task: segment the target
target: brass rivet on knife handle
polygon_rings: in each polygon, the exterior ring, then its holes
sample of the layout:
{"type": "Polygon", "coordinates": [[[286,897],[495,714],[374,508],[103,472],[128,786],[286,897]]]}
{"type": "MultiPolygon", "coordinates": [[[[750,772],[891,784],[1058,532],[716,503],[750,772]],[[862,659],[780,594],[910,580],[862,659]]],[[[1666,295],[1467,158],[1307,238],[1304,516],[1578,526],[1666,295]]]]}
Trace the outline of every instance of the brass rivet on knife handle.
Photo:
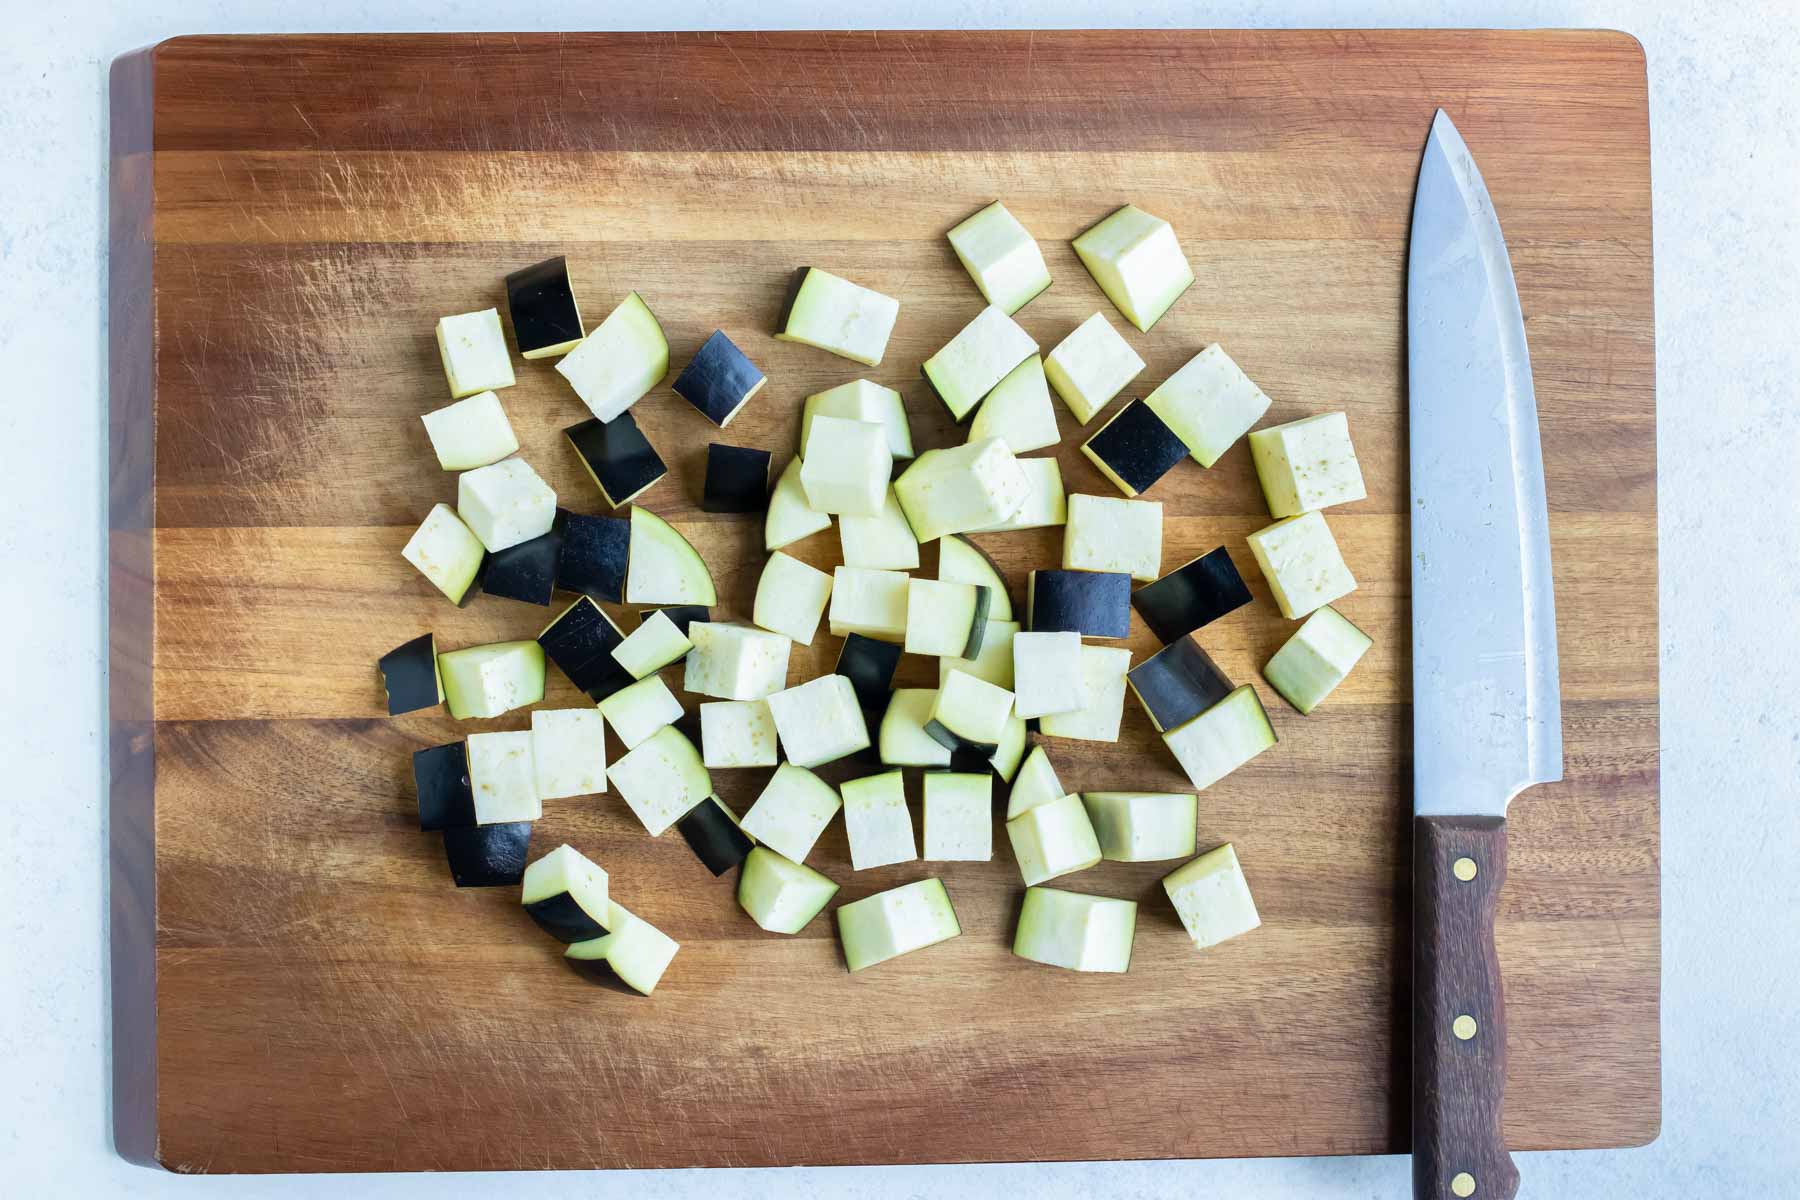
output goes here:
{"type": "Polygon", "coordinates": [[[1505,823],[1497,817],[1427,815],[1415,818],[1412,1043],[1414,1196],[1441,1200],[1479,1195],[1484,1200],[1510,1200],[1518,1189],[1518,1175],[1505,1146],[1502,1124],[1505,1043],[1503,995],[1493,927],[1505,878],[1505,823]]]}

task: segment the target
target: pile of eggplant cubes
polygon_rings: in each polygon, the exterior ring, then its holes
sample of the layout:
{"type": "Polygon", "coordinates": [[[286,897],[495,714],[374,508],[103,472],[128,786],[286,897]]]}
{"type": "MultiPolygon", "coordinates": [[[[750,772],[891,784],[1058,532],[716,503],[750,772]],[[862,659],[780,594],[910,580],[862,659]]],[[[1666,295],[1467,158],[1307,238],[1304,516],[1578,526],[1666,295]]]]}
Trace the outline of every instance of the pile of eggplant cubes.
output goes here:
{"type": "MultiPolygon", "coordinates": [[[[428,633],[381,659],[391,714],[446,704],[454,719],[494,718],[541,702],[548,658],[595,706],[530,712],[530,726],[418,751],[413,758],[421,829],[440,832],[458,886],[520,886],[523,906],[578,967],[650,994],[679,944],[615,898],[605,868],[567,844],[528,862],[529,827],[547,801],[615,790],[652,837],[674,827],[714,876],[739,867],[737,902],[764,931],[794,935],[820,914],[839,886],[805,859],[841,809],[854,870],[916,860],[990,860],[994,777],[1009,785],[1005,829],[1027,890],[1012,947],[1023,958],[1079,971],[1127,971],[1137,904],[1043,885],[1104,861],[1188,860],[1163,881],[1183,925],[1202,949],[1258,927],[1257,909],[1230,843],[1196,856],[1196,793],[1064,792],[1045,746],[1027,736],[1116,741],[1129,688],[1198,792],[1276,743],[1256,690],[1227,680],[1193,633],[1252,599],[1223,546],[1163,574],[1160,503],[1140,498],[1186,456],[1208,468],[1245,434],[1273,521],[1247,540],[1285,618],[1304,621],[1262,669],[1269,684],[1303,714],[1320,704],[1370,647],[1370,639],[1329,605],[1355,586],[1321,510],[1366,494],[1343,412],[1252,430],[1271,402],[1218,345],[1208,346],[1148,394],[1122,405],[1080,448],[1121,495],[1066,495],[1055,458],[1021,456],[1059,443],[1051,392],[1086,427],[1146,366],[1102,311],[1092,314],[1046,355],[1012,316],[1052,283],[1037,242],[998,201],[949,230],[949,242],[989,306],[921,365],[928,388],[968,430],[964,444],[915,453],[900,393],[862,378],[805,398],[799,452],[769,489],[770,449],[710,444],[702,504],[710,512],[764,514],[766,558],[748,623],[713,619],[718,597],[706,563],[679,531],[637,502],[667,471],[630,409],[667,377],[670,349],[653,311],[633,292],[588,334],[562,257],[507,276],[511,324],[524,359],[549,359],[592,414],[565,434],[614,516],[569,512],[524,458],[497,393],[516,378],[497,309],[441,318],[436,332],[454,403],[422,417],[443,469],[459,473],[456,506],[436,505],[403,550],[404,557],[457,605],[476,591],[548,607],[557,589],[578,596],[533,638],[440,652],[428,633]],[[1062,562],[1028,574],[1022,615],[994,563],[966,534],[1063,526],[1062,562]],[[812,644],[822,618],[842,645],[834,673],[788,686],[789,647],[812,644]],[[776,768],[741,819],[713,794],[711,771],[776,768]],[[837,517],[845,561],[828,574],[782,551],[837,517]],[[658,673],[680,662],[698,705],[699,747],[678,725],[684,707],[658,673]],[[902,653],[938,658],[937,688],[891,686],[902,653]],[[1164,647],[1134,667],[1122,646],[1134,607],[1164,647]],[[878,769],[834,788],[813,769],[854,754],[878,769]],[[922,854],[907,803],[902,769],[924,768],[922,854]],[[636,608],[640,622],[626,635],[597,600],[636,608]],[[918,577],[921,543],[938,541],[938,578],[918,577]],[[606,762],[607,725],[627,752],[606,762]]],[[[1102,292],[1135,328],[1147,333],[1195,279],[1170,223],[1127,205],[1076,237],[1072,246],[1102,292]]],[[[900,302],[814,266],[797,270],[774,336],[873,367],[881,362],[900,302]]],[[[928,877],[836,908],[836,923],[851,972],[959,935],[961,929],[942,880],[928,877]]],[[[723,331],[713,333],[675,379],[673,391],[723,428],[767,380],[723,331]]]]}

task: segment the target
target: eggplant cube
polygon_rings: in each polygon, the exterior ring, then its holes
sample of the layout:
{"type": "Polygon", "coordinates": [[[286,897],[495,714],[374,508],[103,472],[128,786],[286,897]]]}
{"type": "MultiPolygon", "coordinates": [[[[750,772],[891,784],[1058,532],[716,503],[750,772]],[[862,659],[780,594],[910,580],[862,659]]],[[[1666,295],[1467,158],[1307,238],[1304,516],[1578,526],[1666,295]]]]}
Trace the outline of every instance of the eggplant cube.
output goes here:
{"type": "Polygon", "coordinates": [[[1235,689],[1230,680],[1194,638],[1188,636],[1176,640],[1128,672],[1126,681],[1159,733],[1177,728],[1225,699],[1235,689]]]}
{"type": "Polygon", "coordinates": [[[669,363],[668,345],[661,326],[641,297],[632,291],[599,326],[556,363],[555,370],[564,377],[597,420],[612,422],[665,377],[669,363]]]}
{"type": "Polygon", "coordinates": [[[811,645],[833,587],[833,576],[777,550],[768,559],[760,576],[753,605],[753,621],[761,627],[783,635],[802,645],[811,645]]]}
{"type": "Polygon", "coordinates": [[[652,836],[660,836],[668,827],[713,793],[710,777],[699,754],[687,737],[672,725],[665,725],[615,762],[608,770],[608,779],[652,836]]]}
{"type": "Polygon", "coordinates": [[[971,658],[979,655],[987,621],[988,589],[975,585],[912,577],[908,582],[907,613],[904,648],[907,653],[971,658]]]}
{"type": "Polygon", "coordinates": [[[1195,280],[1193,273],[1170,224],[1131,205],[1123,206],[1073,240],[1073,248],[1099,287],[1120,311],[1140,332],[1147,332],[1195,280]]]}
{"type": "Polygon", "coordinates": [[[770,551],[782,548],[831,527],[831,516],[817,512],[808,507],[800,476],[803,461],[797,456],[789,462],[779,477],[769,499],[764,525],[764,548],[770,551]]]}
{"type": "Polygon", "coordinates": [[[654,610],[641,617],[639,627],[612,649],[612,657],[636,679],[644,679],[677,662],[693,649],[691,641],[664,611],[654,610]]]}
{"type": "Polygon", "coordinates": [[[1006,830],[1025,884],[1029,887],[1059,876],[1092,867],[1101,861],[1101,851],[1096,834],[1079,796],[1068,794],[1053,801],[1035,806],[1006,822],[1006,830]]]}
{"type": "Polygon", "coordinates": [[[1017,464],[1027,477],[1029,488],[1027,500],[1012,516],[1002,521],[973,532],[1006,532],[1060,526],[1067,523],[1067,501],[1059,464],[1054,457],[1018,458],[1017,464]]]}
{"type": "Polygon", "coordinates": [[[892,470],[892,459],[883,427],[872,423],[818,415],[812,423],[799,476],[808,507],[817,512],[871,517],[880,515],[892,470]]]}
{"type": "Polygon", "coordinates": [[[1275,744],[1277,738],[1253,685],[1244,685],[1230,694],[1227,698],[1185,724],[1163,733],[1163,739],[1197,791],[1204,790],[1275,744]]]}
{"type": "Polygon", "coordinates": [[[892,682],[902,651],[900,646],[852,632],[845,638],[833,672],[849,679],[860,703],[867,710],[881,710],[889,701],[892,682]]]}
{"type": "Polygon", "coordinates": [[[1142,401],[1134,401],[1125,406],[1082,444],[1081,451],[1099,471],[1127,497],[1134,497],[1148,490],[1187,455],[1186,444],[1142,401]]]}
{"type": "Polygon", "coordinates": [[[631,684],[635,679],[612,655],[611,651],[623,642],[623,635],[610,617],[590,598],[584,595],[568,606],[539,633],[537,641],[542,650],[563,672],[573,685],[597,701],[631,684]]]}
{"type": "Polygon", "coordinates": [[[846,781],[841,785],[845,823],[853,869],[862,870],[916,860],[918,856],[901,770],[893,770],[874,776],[846,781]]]}
{"type": "Polygon", "coordinates": [[[480,570],[485,554],[482,543],[450,506],[440,503],[435,505],[402,550],[402,556],[454,603],[461,603],[480,570]]]}
{"type": "Polygon", "coordinates": [[[493,391],[483,391],[426,414],[421,418],[441,467],[448,471],[465,471],[493,464],[517,452],[519,444],[499,399],[493,391]]]}
{"type": "Polygon", "coordinates": [[[599,701],[599,710],[627,750],[635,749],[658,731],[680,719],[683,713],[682,705],[659,676],[650,675],[599,701]]]}
{"type": "Polygon", "coordinates": [[[988,773],[930,772],[923,776],[924,859],[943,861],[991,861],[993,824],[992,775],[988,773]]]}
{"type": "Polygon", "coordinates": [[[428,633],[407,642],[386,654],[379,660],[378,667],[383,677],[389,716],[395,716],[438,705],[443,701],[443,688],[437,665],[434,636],[428,633]]]}
{"type": "Polygon", "coordinates": [[[811,768],[847,756],[871,745],[866,722],[849,679],[832,673],[767,696],[767,703],[778,732],[780,743],[790,762],[797,766],[811,768]]]}
{"type": "Polygon", "coordinates": [[[985,620],[978,651],[974,657],[944,656],[939,658],[939,680],[940,686],[952,670],[960,670],[1001,688],[1013,691],[1015,680],[1014,639],[1020,631],[1019,625],[1014,621],[985,620]]]}
{"type": "Polygon", "coordinates": [[[1050,286],[1052,279],[1036,241],[1001,202],[995,201],[949,230],[948,241],[984,298],[1010,316],[1050,286]]]}
{"type": "Polygon", "coordinates": [[[1026,890],[1012,949],[1020,958],[1077,971],[1122,973],[1128,970],[1135,927],[1137,902],[1076,893],[1044,887],[1033,887],[1026,890]]]}
{"type": "Polygon", "coordinates": [[[1203,467],[1210,467],[1268,411],[1271,401],[1216,342],[1203,350],[1144,398],[1144,402],[1186,445],[1192,457],[1203,467]]]}
{"type": "Polygon", "coordinates": [[[824,415],[880,424],[886,432],[891,456],[896,459],[911,459],[914,455],[909,423],[901,394],[896,390],[866,379],[858,379],[806,397],[802,411],[800,446],[804,450],[814,417],[824,415]]]}
{"type": "Polygon", "coordinates": [[[609,903],[609,933],[601,937],[568,945],[564,956],[578,971],[601,978],[612,978],[646,996],[652,992],[679,950],[679,943],[613,901],[609,903]]]}
{"type": "Polygon", "coordinates": [[[743,862],[754,846],[752,839],[743,831],[736,818],[715,795],[698,805],[676,823],[677,830],[702,864],[716,877],[743,862]]]}
{"type": "Polygon", "coordinates": [[[818,915],[839,889],[837,884],[821,873],[787,858],[765,846],[756,846],[748,852],[739,880],[737,896],[740,905],[763,930],[774,933],[797,934],[818,915]]]}
{"type": "Polygon", "coordinates": [[[554,524],[557,510],[556,494],[523,459],[512,458],[459,475],[457,513],[491,554],[549,533],[554,524]]]}
{"type": "Polygon", "coordinates": [[[1342,411],[1314,416],[1250,432],[1249,439],[1257,474],[1272,516],[1285,517],[1366,498],[1365,484],[1348,430],[1347,417],[1342,411]]]}
{"type": "Polygon", "coordinates": [[[943,538],[939,543],[938,578],[945,581],[974,583],[991,589],[990,619],[1012,621],[1015,617],[1008,581],[993,560],[970,539],[959,534],[943,538]]]}
{"type": "Polygon", "coordinates": [[[447,380],[453,399],[461,399],[482,392],[515,385],[515,377],[497,309],[490,309],[440,318],[436,327],[436,336],[447,380]]]}
{"type": "Polygon", "coordinates": [[[1034,718],[1052,714],[1077,711],[1083,704],[1082,643],[1078,632],[1061,631],[1057,632],[1023,632],[1013,635],[1012,644],[1015,711],[1021,718],[1034,718]]]}
{"type": "Polygon", "coordinates": [[[1197,796],[1191,793],[1093,792],[1081,796],[1096,833],[1104,860],[1130,863],[1189,857],[1195,852],[1197,820],[1197,796]]]}
{"type": "Polygon", "coordinates": [[[953,751],[926,732],[939,693],[939,689],[902,688],[892,691],[882,716],[878,736],[878,756],[885,766],[949,767],[953,751]]]}
{"type": "Polygon", "coordinates": [[[777,729],[767,702],[763,700],[707,702],[699,706],[703,760],[708,769],[772,767],[778,763],[777,729]]]}
{"type": "Polygon", "coordinates": [[[717,603],[716,586],[703,559],[688,540],[664,519],[642,506],[636,506],[630,513],[630,565],[626,583],[626,601],[635,605],[698,604],[708,606],[717,603]]]}
{"type": "Polygon", "coordinates": [[[1137,580],[1154,581],[1160,573],[1163,529],[1163,508],[1162,503],[1078,494],[1068,498],[1068,521],[1064,532],[1062,569],[1125,573],[1137,580]]]}
{"type": "Polygon", "coordinates": [[[730,700],[763,699],[785,687],[791,641],[788,637],[740,625],[696,621],[689,626],[688,635],[694,646],[686,660],[684,689],[695,694],[730,700]]]}
{"type": "Polygon", "coordinates": [[[623,601],[629,558],[630,522],[622,518],[570,513],[563,520],[563,531],[557,566],[556,586],[565,590],[583,593],[594,598],[619,603],[623,601]]]}
{"type": "Polygon", "coordinates": [[[879,366],[899,311],[897,300],[814,267],[801,267],[796,272],[774,335],[779,340],[809,345],[868,366],[879,366]]]}
{"type": "Polygon", "coordinates": [[[584,336],[584,327],[569,276],[565,256],[558,256],[510,273],[506,277],[509,310],[517,343],[522,357],[532,360],[559,356],[574,348],[584,336]]]}
{"type": "Polygon", "coordinates": [[[540,801],[595,794],[606,791],[606,763],[603,715],[597,708],[534,710],[531,715],[531,740],[537,793],[540,801]]]}
{"type": "Polygon", "coordinates": [[[1080,740],[1114,742],[1118,739],[1131,652],[1126,648],[1083,645],[1081,649],[1081,707],[1074,711],[1042,716],[1039,722],[1040,730],[1044,735],[1080,740]]]}
{"type": "Polygon", "coordinates": [[[972,443],[1000,437],[1015,454],[1057,445],[1061,439],[1042,358],[1034,354],[1019,364],[989,392],[972,419],[966,441],[972,443]]]}
{"type": "Polygon", "coordinates": [[[427,832],[474,826],[477,822],[466,752],[466,744],[461,741],[414,751],[412,760],[421,831],[427,832]]]}
{"type": "Polygon", "coordinates": [[[468,763],[478,825],[536,820],[543,814],[538,794],[531,733],[527,731],[472,733],[467,740],[468,763]]]}
{"type": "Polygon", "coordinates": [[[769,481],[771,453],[767,450],[712,443],[708,445],[701,506],[704,511],[723,513],[751,513],[765,511],[769,502],[769,481]]]}
{"type": "Polygon", "coordinates": [[[1059,799],[1066,794],[1042,745],[1032,748],[1013,781],[1005,816],[1009,821],[1038,806],[1059,799]]]}
{"type": "Polygon", "coordinates": [[[1100,312],[1096,312],[1074,330],[1045,357],[1044,371],[1049,383],[1081,424],[1085,425],[1144,370],[1145,363],[1100,312]]]}
{"type": "Polygon", "coordinates": [[[889,641],[904,642],[907,628],[909,589],[909,576],[899,572],[840,566],[834,570],[829,612],[829,629],[832,636],[844,637],[852,633],[889,641]]]}
{"type": "Polygon", "coordinates": [[[1219,547],[1190,561],[1153,583],[1132,593],[1131,602],[1160,641],[1167,645],[1251,602],[1252,596],[1225,547],[1219,547]]]}
{"type": "Polygon", "coordinates": [[[673,384],[673,390],[716,425],[725,427],[738,412],[766,383],[767,378],[722,330],[714,330],[673,384]]]}
{"type": "Polygon", "coordinates": [[[628,504],[667,474],[667,466],[629,413],[622,413],[609,422],[592,419],[565,429],[565,436],[607,504],[614,509],[628,504]]]}
{"type": "Polygon", "coordinates": [[[552,599],[561,562],[565,523],[570,514],[558,508],[549,532],[488,556],[480,572],[479,581],[484,594],[548,607],[552,599]]]}
{"type": "Polygon", "coordinates": [[[1027,578],[1027,628],[1037,632],[1073,631],[1086,638],[1123,638],[1129,635],[1130,577],[1118,572],[1035,570],[1027,578]]]}
{"type": "Polygon", "coordinates": [[[983,529],[1007,520],[1026,503],[1031,493],[1031,482],[1004,440],[996,438],[957,447],[925,451],[894,482],[895,495],[917,539],[923,543],[951,534],[983,529]]]}
{"type": "Polygon", "coordinates": [[[983,398],[1025,360],[1038,354],[1038,344],[999,306],[990,304],[922,365],[921,374],[958,423],[968,417],[983,398]]]}
{"type": "Polygon", "coordinates": [[[1163,879],[1163,886],[1186,930],[1198,948],[1204,949],[1257,928],[1262,924],[1233,846],[1227,843],[1193,860],[1163,879]]]}
{"type": "Polygon", "coordinates": [[[841,906],[835,914],[848,968],[854,972],[955,937],[962,932],[946,889],[940,879],[930,878],[897,887],[841,906]]]}
{"type": "Polygon", "coordinates": [[[1346,565],[1323,514],[1315,511],[1283,519],[1248,536],[1249,544],[1284,617],[1296,620],[1352,592],[1357,582],[1346,565]]]}
{"type": "Polygon", "coordinates": [[[1014,697],[1012,692],[960,671],[951,671],[938,690],[925,730],[928,735],[952,751],[961,749],[991,756],[998,747],[1012,713],[1014,697]]]}
{"type": "Polygon", "coordinates": [[[442,832],[447,861],[456,887],[494,887],[519,885],[525,872],[532,821],[522,821],[448,828],[442,832]]]}
{"type": "Polygon", "coordinates": [[[917,569],[920,563],[918,542],[890,484],[886,489],[881,512],[872,518],[847,514],[840,517],[840,536],[845,566],[875,569],[907,571],[917,569]]]}
{"type": "Polygon", "coordinates": [[[438,665],[450,714],[456,720],[488,718],[539,702],[543,699],[545,647],[534,641],[518,641],[471,647],[439,654],[438,665]]]}
{"type": "MultiPolygon", "coordinates": [[[[999,743],[994,752],[988,759],[987,765],[1005,782],[1010,782],[1015,776],[1026,753],[1029,733],[1026,721],[1015,714],[1009,717],[999,743]]],[[[953,768],[957,770],[972,770],[981,764],[974,764],[966,768],[953,762],[953,768]]]]}
{"type": "Polygon", "coordinates": [[[528,865],[523,877],[520,904],[545,933],[568,945],[602,936],[609,931],[610,913],[609,878],[606,871],[566,843],[528,865]]]}
{"type": "Polygon", "coordinates": [[[741,822],[746,833],[796,863],[802,863],[842,804],[838,791],[809,770],[790,764],[780,765],[741,822]]]}
{"type": "Polygon", "coordinates": [[[1265,665],[1262,674],[1278,692],[1303,714],[1308,714],[1338,686],[1372,645],[1371,638],[1329,605],[1315,611],[1265,665]]]}

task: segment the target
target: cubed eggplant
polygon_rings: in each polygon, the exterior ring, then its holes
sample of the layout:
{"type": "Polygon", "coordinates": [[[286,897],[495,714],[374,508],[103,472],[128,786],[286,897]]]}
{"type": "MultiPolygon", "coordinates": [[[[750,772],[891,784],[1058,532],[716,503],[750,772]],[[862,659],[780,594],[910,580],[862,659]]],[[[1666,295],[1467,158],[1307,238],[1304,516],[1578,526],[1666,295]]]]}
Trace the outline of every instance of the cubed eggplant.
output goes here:
{"type": "Polygon", "coordinates": [[[647,618],[651,612],[660,612],[667,616],[684,636],[689,635],[689,626],[695,622],[706,623],[710,621],[710,608],[702,605],[673,605],[646,610],[642,616],[647,618]]]}
{"type": "Polygon", "coordinates": [[[412,761],[421,830],[428,832],[475,826],[476,821],[475,805],[464,741],[414,751],[412,761]]]}
{"type": "Polygon", "coordinates": [[[630,524],[627,518],[573,514],[567,514],[563,523],[560,553],[556,569],[556,586],[568,591],[583,593],[597,600],[622,603],[629,561],[630,524]]]}
{"type": "Polygon", "coordinates": [[[447,859],[456,887],[485,887],[518,885],[525,872],[532,821],[522,821],[445,829],[443,835],[447,859]]]}
{"type": "Polygon", "coordinates": [[[677,830],[703,865],[716,877],[744,861],[754,844],[735,819],[715,796],[704,801],[676,822],[677,830]]]}
{"type": "Polygon", "coordinates": [[[509,310],[519,351],[527,360],[553,357],[566,353],[584,337],[584,327],[568,274],[566,257],[558,256],[506,275],[509,310]]]}
{"type": "Polygon", "coordinates": [[[1235,686],[1193,637],[1184,635],[1127,672],[1127,683],[1160,733],[1173,730],[1224,700],[1235,686]]]}
{"type": "Polygon", "coordinates": [[[610,891],[607,871],[565,843],[529,865],[522,879],[521,904],[543,931],[567,945],[589,940],[610,932],[610,891]]]}
{"type": "Polygon", "coordinates": [[[565,435],[609,506],[617,508],[630,502],[667,474],[666,464],[627,411],[605,422],[593,418],[566,429],[565,435]]]}
{"type": "Polygon", "coordinates": [[[766,377],[722,330],[714,330],[673,384],[673,390],[719,427],[725,427],[737,413],[766,383],[766,377]]]}
{"type": "Polygon", "coordinates": [[[1130,601],[1160,642],[1169,644],[1251,602],[1251,594],[1225,548],[1222,546],[1187,563],[1134,593],[1130,601]]]}
{"type": "Polygon", "coordinates": [[[1126,405],[1081,446],[1082,453],[1127,497],[1135,497],[1147,491],[1189,452],[1186,444],[1144,401],[1136,400],[1126,405]]]}
{"type": "Polygon", "coordinates": [[[845,638],[834,671],[849,679],[860,704],[867,710],[879,712],[885,709],[895,673],[903,650],[902,646],[852,632],[845,638]]]}
{"type": "Polygon", "coordinates": [[[405,643],[384,655],[377,663],[384,680],[389,716],[395,716],[435,706],[443,701],[443,691],[437,665],[434,635],[427,633],[405,643]]]}
{"type": "Polygon", "coordinates": [[[1040,570],[1029,573],[1027,592],[1027,629],[1036,632],[1071,631],[1091,638],[1123,638],[1129,635],[1130,577],[1124,573],[1057,570],[1040,570]]]}
{"type": "Polygon", "coordinates": [[[706,467],[701,508],[705,511],[720,513],[748,513],[765,511],[768,504],[771,453],[767,450],[713,443],[708,446],[706,467]]]}
{"type": "Polygon", "coordinates": [[[550,531],[536,538],[487,555],[479,574],[479,582],[484,593],[542,606],[550,605],[557,580],[567,521],[571,514],[558,508],[550,531]]]}
{"type": "Polygon", "coordinates": [[[636,682],[631,673],[612,656],[612,650],[623,641],[623,634],[607,614],[587,596],[583,596],[568,607],[539,634],[537,639],[547,655],[575,685],[597,702],[636,682]]]}

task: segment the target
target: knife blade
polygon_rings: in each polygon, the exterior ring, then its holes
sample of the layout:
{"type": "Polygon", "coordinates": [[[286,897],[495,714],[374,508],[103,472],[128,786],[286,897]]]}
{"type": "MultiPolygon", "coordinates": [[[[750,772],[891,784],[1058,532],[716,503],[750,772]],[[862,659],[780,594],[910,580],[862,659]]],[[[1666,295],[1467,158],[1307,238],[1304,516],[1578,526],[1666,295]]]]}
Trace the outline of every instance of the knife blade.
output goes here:
{"type": "Polygon", "coordinates": [[[1414,1195],[1433,1198],[1510,1198],[1519,1178],[1504,1143],[1501,1109],[1505,1067],[1504,1004],[1493,926],[1506,865],[1505,813],[1512,798],[1528,786],[1562,778],[1561,712],[1548,523],[1537,412],[1523,319],[1506,246],[1489,194],[1470,151],[1446,113],[1436,113],[1420,166],[1409,247],[1407,292],[1413,642],[1414,868],[1412,1075],[1414,1195]]]}

